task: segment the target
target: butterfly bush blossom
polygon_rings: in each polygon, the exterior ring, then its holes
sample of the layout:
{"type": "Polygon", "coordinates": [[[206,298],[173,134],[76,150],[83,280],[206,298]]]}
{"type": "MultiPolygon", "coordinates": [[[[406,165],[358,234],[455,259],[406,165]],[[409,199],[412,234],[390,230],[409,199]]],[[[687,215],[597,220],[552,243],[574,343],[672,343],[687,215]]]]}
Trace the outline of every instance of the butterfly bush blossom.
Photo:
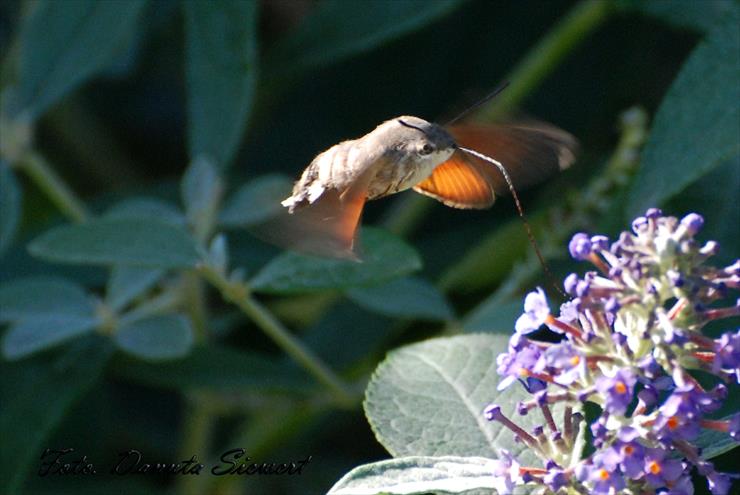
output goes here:
{"type": "Polygon", "coordinates": [[[574,235],[568,247],[574,259],[590,261],[597,269],[582,276],[571,274],[564,281],[564,289],[573,298],[561,306],[559,316],[552,316],[542,288],[527,295],[507,352],[498,357],[501,390],[519,380],[533,396],[517,405],[517,413],[525,415],[538,408],[545,422],[531,431],[524,431],[494,403],[485,409],[487,420],[498,421],[514,432],[516,441],[522,442],[544,461],[542,467],[522,467],[510,453],[502,452],[493,475],[498,492],[505,494],[524,484],[545,493],[650,494],[691,495],[694,489],[689,475],[694,471],[706,480],[713,495],[728,494],[732,483],[729,475],[717,472],[694,444],[702,428],[716,430],[740,442],[740,413],[721,420],[708,418],[724,404],[729,388],[740,381],[740,330],[729,331],[714,340],[701,332],[708,323],[740,314],[740,301],[731,307],[714,307],[740,287],[740,260],[722,269],[704,264],[719,248],[714,240],[701,244],[694,237],[704,224],[701,215],[691,213],[679,221],[653,208],[632,223],[632,232],[623,232],[613,244],[604,236],[574,235]],[[575,441],[584,419],[578,408],[586,400],[600,405],[601,413],[590,426],[593,452],[583,459],[575,441]],[[528,336],[543,325],[563,337],[557,344],[535,340],[528,336]],[[688,369],[711,373],[714,377],[712,386],[702,386],[688,369]],[[562,421],[556,422],[552,407],[562,403],[562,421]]]}

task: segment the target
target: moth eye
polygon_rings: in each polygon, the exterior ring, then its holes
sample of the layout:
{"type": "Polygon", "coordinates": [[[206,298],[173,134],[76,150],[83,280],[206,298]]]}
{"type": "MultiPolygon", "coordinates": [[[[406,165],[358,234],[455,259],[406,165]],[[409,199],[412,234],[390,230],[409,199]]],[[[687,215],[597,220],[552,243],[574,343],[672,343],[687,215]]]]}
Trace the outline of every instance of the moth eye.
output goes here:
{"type": "Polygon", "coordinates": [[[434,150],[433,146],[427,143],[423,145],[419,151],[420,154],[425,155],[431,154],[434,150]]]}

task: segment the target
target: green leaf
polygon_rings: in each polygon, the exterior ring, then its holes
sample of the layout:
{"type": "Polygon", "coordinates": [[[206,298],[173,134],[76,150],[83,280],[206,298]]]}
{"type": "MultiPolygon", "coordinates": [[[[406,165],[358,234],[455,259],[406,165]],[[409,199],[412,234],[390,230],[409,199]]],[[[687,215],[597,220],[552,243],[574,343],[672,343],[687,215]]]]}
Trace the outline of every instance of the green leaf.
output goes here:
{"type": "Polygon", "coordinates": [[[221,179],[211,161],[202,156],[193,160],[183,176],[181,184],[181,196],[190,225],[197,225],[209,218],[211,213],[217,206],[221,195],[222,187],[221,179]]]}
{"type": "Polygon", "coordinates": [[[46,446],[45,442],[71,408],[98,380],[110,356],[110,348],[106,339],[90,338],[76,342],[60,355],[42,355],[20,362],[0,362],[0,395],[3,399],[3,406],[0,410],[0,436],[4,445],[0,452],[0,493],[18,493],[32,466],[38,466],[38,457],[46,446]]]}
{"type": "Polygon", "coordinates": [[[182,212],[175,206],[158,198],[138,197],[134,197],[122,201],[116,204],[107,210],[103,216],[106,219],[155,219],[162,222],[177,226],[184,226],[186,222],[182,212]]]}
{"type": "Polygon", "coordinates": [[[20,359],[36,352],[50,348],[65,342],[71,339],[91,332],[99,322],[96,317],[68,316],[51,316],[49,317],[41,317],[24,320],[10,326],[2,339],[2,353],[5,358],[11,360],[20,359]]]}
{"type": "Polygon", "coordinates": [[[21,28],[20,37],[21,48],[19,74],[18,102],[22,110],[28,111],[34,119],[65,95],[105,68],[118,54],[123,54],[133,40],[138,27],[139,18],[146,4],[144,0],[115,1],[77,0],[67,0],[63,2],[52,0],[42,0],[37,3],[21,28]]]}
{"type": "Polygon", "coordinates": [[[391,317],[424,319],[429,320],[449,320],[454,317],[453,310],[444,296],[438,289],[425,280],[413,277],[402,277],[376,286],[354,288],[347,291],[347,296],[353,301],[362,307],[391,317]]]}
{"type": "Polygon", "coordinates": [[[353,469],[338,481],[329,491],[327,495],[368,495],[385,494],[400,495],[447,494],[459,494],[475,490],[485,490],[489,493],[496,488],[495,478],[492,474],[497,468],[497,462],[491,458],[447,456],[434,457],[422,456],[409,456],[362,465],[353,469]]]}
{"type": "Polygon", "coordinates": [[[267,56],[268,64],[265,73],[272,77],[297,76],[307,71],[367,52],[426,26],[447,15],[462,4],[465,0],[441,0],[430,2],[423,0],[378,0],[360,3],[341,0],[330,0],[321,3],[307,20],[290,36],[276,46],[267,56]]]}
{"type": "Polygon", "coordinates": [[[219,272],[224,273],[229,265],[229,255],[227,239],[223,234],[217,234],[212,240],[208,248],[207,261],[208,265],[215,268],[219,272]]]}
{"type": "Polygon", "coordinates": [[[219,220],[222,225],[228,228],[243,227],[260,223],[270,218],[283,209],[280,202],[290,195],[293,180],[283,175],[275,174],[268,174],[250,181],[241,187],[230,197],[222,211],[219,220]]]}
{"type": "MultiPolygon", "coordinates": [[[[340,370],[350,369],[358,363],[367,360],[369,356],[381,356],[386,352],[388,340],[395,336],[397,329],[388,318],[376,313],[369,313],[355,304],[345,301],[335,304],[320,318],[318,322],[307,329],[302,335],[303,342],[308,346],[333,369],[340,370]]],[[[301,312],[300,306],[295,310],[301,312]]]]}
{"type": "Polygon", "coordinates": [[[52,277],[41,276],[18,279],[5,283],[0,287],[0,322],[5,322],[32,319],[46,319],[55,318],[68,319],[92,317],[94,313],[94,306],[91,298],[80,286],[61,277],[52,277]]]}
{"type": "Polygon", "coordinates": [[[114,266],[111,271],[111,275],[106,288],[106,303],[115,311],[122,309],[137,297],[155,285],[161,279],[165,272],[165,270],[153,268],[147,268],[132,266],[123,265],[119,266],[114,266]]]}
{"type": "MultiPolygon", "coordinates": [[[[365,411],[377,439],[394,457],[422,455],[427,456],[457,455],[497,458],[500,449],[508,449],[522,464],[541,463],[525,445],[515,442],[512,433],[500,423],[487,421],[482,412],[488,404],[497,403],[508,418],[516,414],[515,406],[518,401],[531,397],[520,385],[514,384],[502,391],[497,391],[499,380],[496,362],[497,355],[507,350],[508,336],[488,334],[476,334],[434,339],[395,350],[377,368],[366,390],[365,411]]],[[[528,431],[534,426],[543,422],[543,418],[534,412],[526,416],[517,416],[517,423],[528,431]]],[[[562,417],[562,409],[556,407],[553,417],[562,417]]]]}
{"type": "MultiPolygon", "coordinates": [[[[707,429],[703,429],[696,441],[696,446],[701,449],[703,459],[710,459],[721,455],[740,446],[740,442],[735,441],[728,433],[707,429]]],[[[725,420],[730,419],[730,417],[726,417],[725,420]]]]}
{"type": "Polygon", "coordinates": [[[50,261],[85,264],[121,264],[165,268],[183,268],[192,267],[199,259],[194,242],[187,232],[180,228],[157,220],[133,219],[102,219],[83,224],[57,227],[41,235],[30,244],[29,250],[33,255],[50,261]]]}
{"type": "Polygon", "coordinates": [[[483,301],[475,308],[467,314],[463,320],[463,329],[467,332],[489,332],[507,334],[513,333],[515,323],[517,319],[523,312],[523,304],[521,300],[502,302],[495,292],[491,297],[483,301]]]}
{"type": "Polygon", "coordinates": [[[160,363],[145,362],[125,355],[117,356],[113,364],[113,369],[116,374],[132,381],[166,389],[183,390],[241,391],[252,390],[263,392],[274,391],[295,393],[300,392],[306,393],[314,389],[313,383],[306,374],[291,363],[287,364],[266,355],[223,347],[209,345],[195,347],[188,356],[177,360],[160,363]]]}
{"type": "Polygon", "coordinates": [[[656,115],[653,129],[643,155],[642,162],[629,193],[627,212],[630,218],[643,213],[647,208],[660,205],[683,190],[702,176],[724,162],[740,153],[740,85],[736,84],[740,77],[740,53],[737,48],[740,43],[740,34],[737,16],[731,15],[725,24],[712,31],[706,39],[693,52],[668,91],[656,115]]]}
{"type": "Polygon", "coordinates": [[[114,336],[114,341],[119,348],[127,353],[145,360],[168,360],[186,356],[191,350],[194,340],[193,331],[187,319],[180,315],[160,315],[143,319],[127,324],[122,325],[116,332],[114,336]]]}
{"type": "Polygon", "coordinates": [[[327,289],[343,289],[355,286],[376,284],[421,269],[421,261],[415,250],[396,237],[379,229],[364,228],[361,235],[361,242],[363,258],[362,262],[313,257],[290,252],[283,253],[266,265],[250,282],[251,287],[257,291],[280,294],[293,293],[302,293],[327,289]]]}
{"type": "Polygon", "coordinates": [[[654,17],[678,28],[686,28],[703,32],[708,31],[723,21],[737,7],[733,4],[733,0],[703,0],[699,2],[693,1],[655,1],[633,0],[622,0],[622,6],[626,8],[648,16],[654,17]]]}
{"type": "Polygon", "coordinates": [[[191,0],[183,3],[186,22],[186,67],[189,123],[188,130],[190,157],[205,155],[213,158],[219,167],[228,166],[239,146],[252,106],[257,79],[257,12],[258,2],[254,0],[223,0],[216,2],[201,0],[191,0]]]}
{"type": "Polygon", "coordinates": [[[0,159],[0,254],[2,254],[13,241],[15,237],[19,224],[21,212],[21,202],[22,192],[18,183],[7,162],[0,159]]]}
{"type": "Polygon", "coordinates": [[[737,197],[740,190],[740,154],[705,175],[668,203],[666,210],[680,214],[694,211],[702,214],[705,219],[705,223],[698,237],[705,240],[714,240],[719,242],[720,250],[718,255],[714,257],[714,264],[731,263],[737,256],[740,251],[740,229],[731,227],[740,225],[740,209],[737,205],[737,197]]]}

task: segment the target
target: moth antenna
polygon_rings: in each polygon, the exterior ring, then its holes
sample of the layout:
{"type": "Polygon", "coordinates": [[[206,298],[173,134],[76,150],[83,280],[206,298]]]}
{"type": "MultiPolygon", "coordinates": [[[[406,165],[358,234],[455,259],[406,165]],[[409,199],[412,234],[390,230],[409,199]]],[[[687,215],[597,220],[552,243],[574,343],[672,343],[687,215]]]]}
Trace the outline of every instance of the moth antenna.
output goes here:
{"type": "Polygon", "coordinates": [[[527,220],[515,189],[508,173],[503,165],[499,162],[474,150],[458,146],[458,149],[490,163],[496,166],[503,176],[513,197],[518,213],[523,222],[527,235],[546,274],[549,279],[551,284],[563,297],[568,298],[566,295],[555,281],[556,280],[549,268],[541,252],[533,234],[529,223],[527,220]]]}
{"type": "Polygon", "coordinates": [[[403,126],[420,131],[422,134],[426,135],[426,132],[421,128],[408,123],[401,119],[398,119],[398,122],[403,126]]]}
{"type": "Polygon", "coordinates": [[[509,81],[504,81],[490,93],[485,97],[476,103],[466,109],[444,125],[448,126],[456,122],[469,114],[474,110],[478,108],[485,103],[492,99],[505,89],[509,85],[509,81]]]}

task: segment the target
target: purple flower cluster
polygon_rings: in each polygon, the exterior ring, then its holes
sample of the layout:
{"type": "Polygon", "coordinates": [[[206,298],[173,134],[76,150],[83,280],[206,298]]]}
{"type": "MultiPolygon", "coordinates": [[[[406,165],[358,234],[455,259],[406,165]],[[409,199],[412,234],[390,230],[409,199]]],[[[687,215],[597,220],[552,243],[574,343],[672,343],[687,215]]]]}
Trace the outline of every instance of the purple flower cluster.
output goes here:
{"type": "Polygon", "coordinates": [[[519,380],[533,397],[516,405],[520,415],[539,408],[544,419],[543,425],[527,432],[506,416],[496,404],[489,405],[484,413],[489,420],[502,423],[543,460],[544,467],[522,467],[510,454],[504,453],[501,470],[494,475],[498,487],[510,490],[520,485],[539,486],[542,493],[647,494],[693,495],[692,471],[705,478],[713,495],[729,494],[732,477],[718,472],[694,444],[702,429],[713,429],[740,442],[740,412],[723,419],[710,419],[727,398],[728,388],[740,384],[740,330],[729,331],[714,340],[701,332],[709,322],[740,315],[740,303],[722,306],[732,292],[740,288],[740,261],[719,269],[704,262],[719,250],[714,240],[701,244],[693,237],[702,229],[703,217],[692,213],[679,220],[653,208],[632,223],[632,232],[623,232],[614,243],[604,236],[574,235],[568,247],[573,259],[589,261],[597,268],[582,275],[570,274],[564,281],[565,292],[573,298],[561,306],[559,316],[553,316],[542,288],[527,295],[507,352],[498,356],[499,391],[519,380]],[[600,406],[602,412],[589,426],[594,451],[584,457],[579,439],[585,427],[580,409],[586,400],[600,406]],[[538,341],[528,335],[544,327],[563,336],[558,343],[538,341]],[[712,386],[695,379],[696,369],[714,376],[712,386]],[[554,406],[562,409],[562,427],[555,422],[554,406]]]}

